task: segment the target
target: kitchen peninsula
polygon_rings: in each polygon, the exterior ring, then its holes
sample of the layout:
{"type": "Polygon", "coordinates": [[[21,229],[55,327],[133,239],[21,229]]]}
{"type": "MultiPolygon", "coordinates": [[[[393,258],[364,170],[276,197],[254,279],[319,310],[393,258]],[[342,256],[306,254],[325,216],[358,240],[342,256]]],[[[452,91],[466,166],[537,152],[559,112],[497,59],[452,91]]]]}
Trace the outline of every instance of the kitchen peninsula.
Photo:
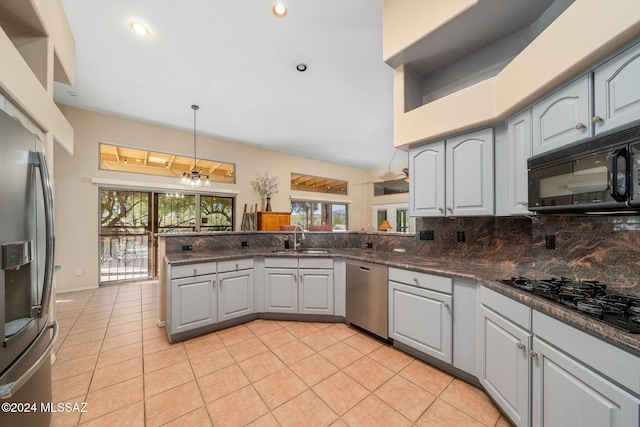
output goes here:
{"type": "MultiPolygon", "coordinates": [[[[284,250],[285,232],[238,233],[158,235],[164,256],[161,290],[169,296],[159,313],[174,303],[171,288],[182,279],[173,280],[174,271],[195,276],[201,272],[211,276],[206,283],[208,291],[222,285],[229,269],[241,274],[240,284],[250,283],[252,308],[227,321],[225,309],[216,311],[206,326],[168,336],[177,340],[262,317],[267,318],[343,322],[345,314],[345,260],[349,259],[385,265],[395,274],[389,276],[389,335],[395,347],[488,390],[505,413],[517,424],[528,417],[521,406],[515,410],[511,407],[514,399],[530,396],[536,401],[540,394],[532,391],[546,382],[551,385],[548,368],[542,368],[548,360],[559,365],[564,373],[583,381],[587,388],[595,387],[601,397],[612,398],[627,419],[634,419],[640,404],[640,336],[607,325],[593,317],[579,313],[496,280],[502,278],[540,275],[529,251],[517,252],[517,236],[494,249],[480,252],[487,258],[429,254],[419,236],[357,232],[337,233],[306,233],[306,251],[284,250]],[[303,266],[320,266],[333,267],[333,304],[330,312],[309,315],[300,307],[286,313],[278,313],[268,309],[268,271],[304,271],[303,266]],[[427,280],[443,278],[451,280],[450,303],[436,304],[441,321],[393,327],[394,311],[393,289],[415,289],[409,294],[417,301],[421,293],[434,293],[427,280]],[[513,354],[514,365],[497,367],[493,366],[495,352],[513,354]],[[499,388],[503,381],[515,382],[517,393],[499,388]],[[528,368],[534,370],[533,382],[526,381],[528,368]],[[398,278],[407,277],[406,285],[397,283],[398,278]],[[448,357],[438,346],[448,346],[448,357]],[[182,251],[182,246],[192,246],[193,251],[182,251]],[[513,259],[498,259],[508,253],[513,259]],[[436,335],[436,343],[429,340],[430,335],[436,335]],[[517,336],[521,329],[526,335],[517,336]]],[[[211,304],[219,308],[225,295],[219,287],[211,304]]],[[[502,226],[508,228],[514,220],[520,226],[529,218],[503,219],[502,226]]],[[[447,248],[463,255],[467,250],[459,246],[447,248]]],[[[551,395],[554,391],[546,388],[542,394],[551,395]]],[[[399,313],[412,307],[397,307],[399,313]]],[[[417,319],[418,312],[408,316],[417,319]]],[[[588,398],[579,405],[587,405],[588,398]]]]}

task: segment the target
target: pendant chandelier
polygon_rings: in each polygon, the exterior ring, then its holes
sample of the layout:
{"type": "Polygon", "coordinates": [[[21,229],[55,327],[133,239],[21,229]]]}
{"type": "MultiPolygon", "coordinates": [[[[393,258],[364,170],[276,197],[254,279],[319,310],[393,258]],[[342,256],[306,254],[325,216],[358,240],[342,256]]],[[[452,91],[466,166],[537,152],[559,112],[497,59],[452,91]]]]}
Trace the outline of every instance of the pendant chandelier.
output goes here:
{"type": "Polygon", "coordinates": [[[181,180],[181,184],[192,186],[190,187],[210,186],[209,175],[203,174],[201,169],[197,171],[196,129],[196,113],[199,108],[199,105],[192,105],[191,107],[194,111],[194,130],[193,134],[194,138],[194,150],[193,167],[191,173],[183,172],[181,180]]]}

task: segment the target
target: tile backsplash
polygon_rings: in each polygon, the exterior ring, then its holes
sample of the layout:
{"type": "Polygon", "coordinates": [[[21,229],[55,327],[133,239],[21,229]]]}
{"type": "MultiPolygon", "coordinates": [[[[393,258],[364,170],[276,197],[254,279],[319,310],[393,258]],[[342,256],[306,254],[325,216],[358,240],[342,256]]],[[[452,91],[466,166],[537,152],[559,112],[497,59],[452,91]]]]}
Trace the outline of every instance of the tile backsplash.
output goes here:
{"type": "Polygon", "coordinates": [[[532,229],[532,247],[534,270],[542,275],[558,277],[562,275],[572,278],[599,280],[613,288],[640,295],[640,215],[594,216],[576,216],[542,215],[534,221],[532,229]],[[547,236],[553,236],[555,240],[555,250],[546,249],[547,236]]]}
{"type": "MultiPolygon", "coordinates": [[[[579,215],[539,215],[534,217],[488,217],[416,218],[416,234],[350,232],[344,233],[320,232],[305,233],[306,238],[304,244],[308,248],[336,247],[343,248],[365,248],[369,242],[375,251],[390,251],[401,248],[409,254],[430,257],[442,257],[461,258],[477,263],[494,263],[516,265],[528,265],[536,277],[563,276],[580,279],[597,279],[613,288],[640,295],[640,215],[597,216],[579,215]],[[420,231],[433,231],[433,240],[420,240],[420,231]],[[546,249],[547,236],[554,236],[555,249],[546,249]],[[460,237],[464,231],[464,242],[460,237]]],[[[176,236],[166,239],[166,253],[180,252],[182,245],[192,245],[194,251],[239,249],[244,241],[252,247],[284,248],[285,236],[293,237],[291,232],[235,232],[206,235],[190,235],[176,236]]]]}

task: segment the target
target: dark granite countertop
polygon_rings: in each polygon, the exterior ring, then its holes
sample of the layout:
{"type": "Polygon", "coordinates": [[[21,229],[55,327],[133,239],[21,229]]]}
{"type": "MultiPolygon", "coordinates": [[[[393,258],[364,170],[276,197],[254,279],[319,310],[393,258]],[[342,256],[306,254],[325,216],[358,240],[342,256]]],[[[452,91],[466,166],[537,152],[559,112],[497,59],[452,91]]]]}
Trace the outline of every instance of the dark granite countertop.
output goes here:
{"type": "Polygon", "coordinates": [[[447,258],[427,258],[400,252],[386,252],[354,248],[321,248],[329,252],[325,254],[312,254],[268,248],[251,248],[234,250],[216,251],[182,254],[169,254],[164,257],[171,265],[220,261],[260,256],[297,257],[337,257],[381,264],[392,267],[432,274],[476,280],[485,286],[575,327],[580,330],[587,332],[633,354],[640,356],[640,334],[632,334],[606,324],[596,319],[574,311],[498,281],[512,277],[523,276],[535,277],[535,273],[530,268],[511,263],[485,264],[447,258]]]}

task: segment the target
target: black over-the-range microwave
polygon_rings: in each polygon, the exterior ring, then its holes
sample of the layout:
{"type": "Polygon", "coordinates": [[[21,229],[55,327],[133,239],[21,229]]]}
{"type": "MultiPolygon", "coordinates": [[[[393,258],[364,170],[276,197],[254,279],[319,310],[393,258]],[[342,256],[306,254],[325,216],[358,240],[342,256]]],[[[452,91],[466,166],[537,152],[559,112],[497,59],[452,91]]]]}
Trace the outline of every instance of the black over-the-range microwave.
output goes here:
{"type": "Polygon", "coordinates": [[[590,139],[563,149],[528,158],[529,210],[536,212],[560,213],[565,212],[594,212],[628,210],[640,210],[640,125],[607,135],[590,139]]]}

